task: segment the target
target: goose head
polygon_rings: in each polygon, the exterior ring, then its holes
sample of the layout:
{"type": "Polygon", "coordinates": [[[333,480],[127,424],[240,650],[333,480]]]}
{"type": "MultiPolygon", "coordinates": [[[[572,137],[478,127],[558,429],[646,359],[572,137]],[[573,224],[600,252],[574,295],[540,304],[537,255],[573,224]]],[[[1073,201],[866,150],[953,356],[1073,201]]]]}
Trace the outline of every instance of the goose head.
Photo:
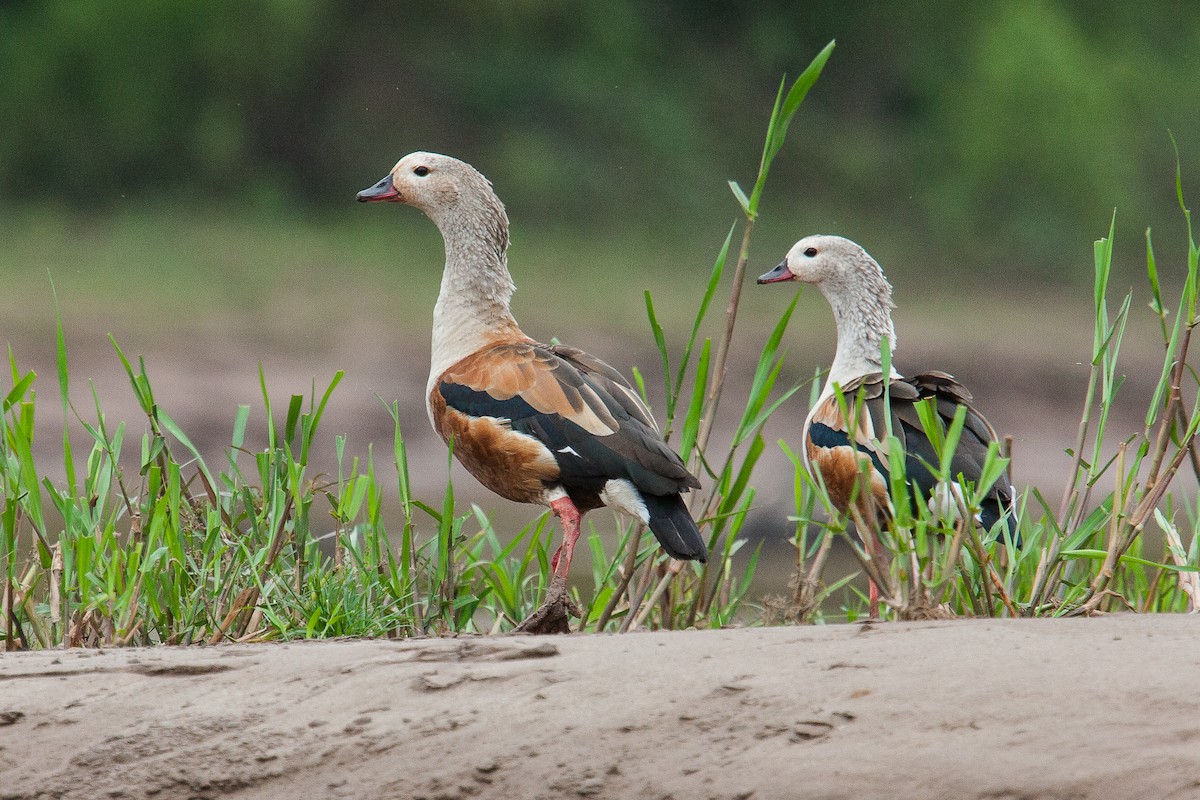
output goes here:
{"type": "Polygon", "coordinates": [[[814,235],[803,238],[794,245],[780,264],[757,279],[758,284],[797,281],[816,286],[831,304],[838,331],[838,348],[830,374],[830,381],[845,383],[851,378],[879,370],[882,362],[881,347],[885,337],[891,350],[895,349],[896,339],[891,312],[894,306],[891,287],[877,262],[857,243],[839,236],[814,235]]]}
{"type": "Polygon", "coordinates": [[[832,286],[862,283],[864,279],[883,275],[879,265],[860,245],[844,237],[828,235],[812,235],[799,240],[790,250],[785,259],[774,268],[757,279],[757,283],[764,284],[786,281],[797,281],[818,286],[832,286]]]}
{"type": "Polygon", "coordinates": [[[449,156],[426,152],[414,152],[402,158],[382,180],[357,194],[358,202],[400,202],[421,210],[444,231],[446,222],[458,224],[465,220],[498,221],[503,217],[505,229],[507,222],[502,205],[496,196],[489,181],[471,165],[449,156]]]}

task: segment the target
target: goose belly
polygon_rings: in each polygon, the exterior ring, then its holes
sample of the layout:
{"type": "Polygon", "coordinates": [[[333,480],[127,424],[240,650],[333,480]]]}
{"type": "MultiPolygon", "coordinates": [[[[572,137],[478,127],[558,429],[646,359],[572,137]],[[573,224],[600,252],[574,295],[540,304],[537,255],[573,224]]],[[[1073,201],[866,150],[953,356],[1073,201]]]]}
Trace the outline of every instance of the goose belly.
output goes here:
{"type": "Polygon", "coordinates": [[[434,418],[434,429],[452,449],[455,457],[485,487],[507,499],[519,502],[544,504],[547,489],[558,482],[559,468],[552,454],[539,440],[510,428],[505,421],[490,417],[471,417],[448,407],[434,418]]]}
{"type": "Polygon", "coordinates": [[[885,479],[875,468],[870,457],[848,446],[822,447],[814,444],[810,438],[804,443],[809,469],[819,475],[833,504],[843,513],[848,513],[853,505],[865,519],[890,517],[890,500],[885,479]]]}

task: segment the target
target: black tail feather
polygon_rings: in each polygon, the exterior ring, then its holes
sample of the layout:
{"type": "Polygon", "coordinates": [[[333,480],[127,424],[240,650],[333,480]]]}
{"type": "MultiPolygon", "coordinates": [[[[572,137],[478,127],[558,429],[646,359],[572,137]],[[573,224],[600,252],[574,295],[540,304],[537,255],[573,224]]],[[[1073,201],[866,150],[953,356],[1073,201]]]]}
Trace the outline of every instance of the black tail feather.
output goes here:
{"type": "Polygon", "coordinates": [[[1021,540],[1016,530],[1015,520],[1012,515],[1004,516],[1004,509],[996,497],[987,497],[981,505],[980,522],[984,530],[990,530],[1003,519],[1003,526],[999,536],[1012,540],[1014,547],[1021,548],[1021,540]]]}
{"type": "Polygon", "coordinates": [[[658,496],[643,494],[642,499],[649,513],[649,527],[666,552],[673,558],[683,560],[696,560],[702,563],[707,561],[707,549],[696,524],[679,494],[658,496]]]}

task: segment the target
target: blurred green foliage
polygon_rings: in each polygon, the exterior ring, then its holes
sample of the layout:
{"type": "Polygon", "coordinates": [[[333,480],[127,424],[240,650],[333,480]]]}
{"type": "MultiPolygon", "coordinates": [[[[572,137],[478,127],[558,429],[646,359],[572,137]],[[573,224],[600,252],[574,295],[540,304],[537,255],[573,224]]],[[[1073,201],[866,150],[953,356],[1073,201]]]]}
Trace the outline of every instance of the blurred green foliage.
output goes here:
{"type": "Polygon", "coordinates": [[[165,3],[154,0],[8,0],[0,5],[0,200],[6,207],[47,203],[91,210],[164,202],[274,210],[289,206],[319,211],[344,205],[408,150],[433,149],[471,160],[491,178],[521,223],[624,229],[660,229],[667,238],[723,229],[737,212],[724,181],[753,177],[763,121],[783,73],[794,74],[831,38],[840,46],[795,124],[766,206],[791,239],[819,230],[858,238],[886,261],[889,251],[913,255],[916,240],[935,241],[939,264],[953,259],[1026,275],[1057,275],[1064,257],[1089,258],[1085,247],[1105,226],[1114,205],[1132,229],[1174,220],[1170,128],[1181,143],[1185,176],[1200,174],[1200,91],[1195,54],[1200,52],[1200,12],[1187,0],[1131,4],[1108,0],[1030,0],[990,3],[783,2],[549,2],[336,3],[331,0],[165,3]]]}

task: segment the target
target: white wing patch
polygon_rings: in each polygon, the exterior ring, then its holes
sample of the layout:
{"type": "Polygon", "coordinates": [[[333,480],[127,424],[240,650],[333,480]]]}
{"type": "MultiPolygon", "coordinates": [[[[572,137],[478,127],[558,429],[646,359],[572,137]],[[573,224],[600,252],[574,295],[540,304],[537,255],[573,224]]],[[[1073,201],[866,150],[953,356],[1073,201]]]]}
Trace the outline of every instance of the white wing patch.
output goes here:
{"type": "Polygon", "coordinates": [[[581,457],[579,453],[570,446],[566,446],[556,451],[560,453],[572,455],[577,457],[581,457]]]}
{"type": "Polygon", "coordinates": [[[649,513],[638,491],[630,481],[623,479],[612,479],[606,482],[599,498],[604,505],[638,520],[648,525],[649,513]]]}

